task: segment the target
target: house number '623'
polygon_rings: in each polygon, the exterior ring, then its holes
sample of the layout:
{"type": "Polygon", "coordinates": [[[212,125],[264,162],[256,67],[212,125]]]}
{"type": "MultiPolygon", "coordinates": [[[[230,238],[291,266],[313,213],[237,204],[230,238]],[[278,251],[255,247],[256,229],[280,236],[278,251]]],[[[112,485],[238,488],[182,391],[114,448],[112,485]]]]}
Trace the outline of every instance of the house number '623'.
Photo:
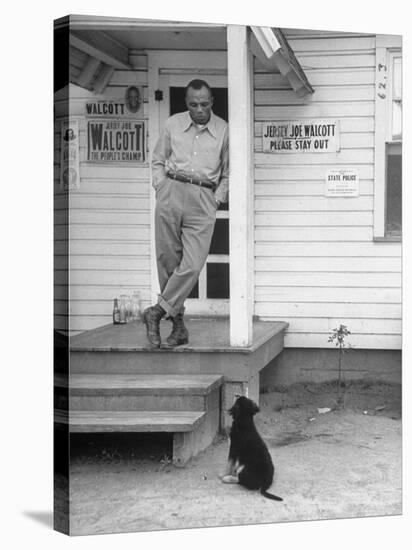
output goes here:
{"type": "Polygon", "coordinates": [[[384,74],[387,70],[387,66],[383,64],[379,63],[377,69],[378,67],[378,72],[382,74],[383,75],[383,79],[384,81],[380,81],[377,83],[378,87],[378,90],[385,90],[382,92],[378,91],[377,94],[381,99],[385,99],[386,97],[386,92],[385,94],[386,86],[386,82],[384,82],[386,79],[386,75],[384,74]]]}

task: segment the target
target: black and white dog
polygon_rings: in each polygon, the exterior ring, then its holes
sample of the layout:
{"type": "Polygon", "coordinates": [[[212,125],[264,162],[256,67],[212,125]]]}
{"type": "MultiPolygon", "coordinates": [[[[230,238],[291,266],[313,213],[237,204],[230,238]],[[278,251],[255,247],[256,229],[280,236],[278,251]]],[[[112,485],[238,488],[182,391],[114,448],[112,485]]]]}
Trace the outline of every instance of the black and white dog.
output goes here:
{"type": "Polygon", "coordinates": [[[284,499],[267,492],[273,481],[274,467],[268,448],[257,431],[252,417],[259,411],[259,407],[251,400],[241,395],[228,412],[234,418],[230,432],[230,444],[227,470],[221,480],[225,483],[238,483],[252,490],[260,490],[261,494],[267,498],[279,501],[284,499]]]}

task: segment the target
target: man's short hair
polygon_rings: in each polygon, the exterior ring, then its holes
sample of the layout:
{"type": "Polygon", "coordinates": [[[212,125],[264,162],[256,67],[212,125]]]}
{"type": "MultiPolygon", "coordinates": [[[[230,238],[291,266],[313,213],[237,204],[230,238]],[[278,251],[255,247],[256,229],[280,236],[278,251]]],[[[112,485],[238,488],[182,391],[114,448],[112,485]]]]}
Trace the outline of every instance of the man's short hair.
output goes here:
{"type": "Polygon", "coordinates": [[[201,79],[194,79],[186,86],[185,95],[186,98],[189,88],[191,88],[195,90],[199,90],[204,87],[208,90],[211,98],[213,97],[213,94],[211,88],[207,82],[201,79]]]}

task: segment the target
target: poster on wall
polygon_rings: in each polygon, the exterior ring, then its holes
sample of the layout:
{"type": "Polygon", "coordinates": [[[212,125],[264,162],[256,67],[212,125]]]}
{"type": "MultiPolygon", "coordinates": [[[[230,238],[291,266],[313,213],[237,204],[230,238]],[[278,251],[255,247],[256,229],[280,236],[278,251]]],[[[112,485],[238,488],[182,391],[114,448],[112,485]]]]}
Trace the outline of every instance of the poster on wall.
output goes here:
{"type": "Polygon", "coordinates": [[[145,161],[145,122],[140,120],[118,118],[112,119],[92,118],[87,120],[87,160],[94,162],[131,163],[140,163],[145,161]]]}
{"type": "Polygon", "coordinates": [[[267,122],[262,122],[262,149],[264,153],[337,153],[340,149],[340,129],[338,120],[301,120],[297,121],[289,121],[267,122]]]}
{"type": "Polygon", "coordinates": [[[126,88],[124,96],[116,99],[109,99],[86,102],[85,109],[86,116],[123,117],[135,117],[136,115],[143,116],[143,92],[141,88],[133,85],[126,88]]]}
{"type": "Polygon", "coordinates": [[[359,197],[359,174],[357,170],[347,169],[342,170],[331,170],[327,172],[325,180],[325,196],[330,197],[359,197]]]}
{"type": "Polygon", "coordinates": [[[80,150],[79,143],[79,125],[78,120],[70,119],[62,120],[61,127],[61,146],[60,169],[60,185],[63,190],[75,190],[80,188],[79,154],[80,150]]]}

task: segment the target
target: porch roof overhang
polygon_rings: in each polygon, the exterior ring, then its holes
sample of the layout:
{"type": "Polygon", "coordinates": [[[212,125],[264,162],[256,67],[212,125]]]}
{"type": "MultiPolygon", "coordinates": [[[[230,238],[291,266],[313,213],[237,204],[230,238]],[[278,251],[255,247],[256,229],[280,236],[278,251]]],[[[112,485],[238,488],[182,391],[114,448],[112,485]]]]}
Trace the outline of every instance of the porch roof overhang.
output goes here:
{"type": "MultiPolygon", "coordinates": [[[[225,48],[225,25],[179,22],[140,20],[134,19],[71,15],[55,21],[55,29],[70,26],[70,46],[86,55],[83,66],[72,82],[95,93],[103,93],[115,69],[132,69],[129,63],[129,52],[133,50],[150,49],[150,44],[154,43],[159,48],[168,46],[172,49],[209,49],[211,40],[220,49],[225,48]]],[[[297,95],[303,97],[314,92],[314,91],[285,36],[280,28],[250,26],[251,34],[250,47],[252,52],[260,61],[267,70],[279,72],[286,78],[297,95]]]]}
{"type": "Polygon", "coordinates": [[[315,92],[313,88],[309,82],[305,74],[292,49],[282,31],[278,28],[252,26],[251,48],[254,55],[259,59],[266,69],[280,71],[281,74],[286,77],[293,89],[300,98],[315,92]]]}

